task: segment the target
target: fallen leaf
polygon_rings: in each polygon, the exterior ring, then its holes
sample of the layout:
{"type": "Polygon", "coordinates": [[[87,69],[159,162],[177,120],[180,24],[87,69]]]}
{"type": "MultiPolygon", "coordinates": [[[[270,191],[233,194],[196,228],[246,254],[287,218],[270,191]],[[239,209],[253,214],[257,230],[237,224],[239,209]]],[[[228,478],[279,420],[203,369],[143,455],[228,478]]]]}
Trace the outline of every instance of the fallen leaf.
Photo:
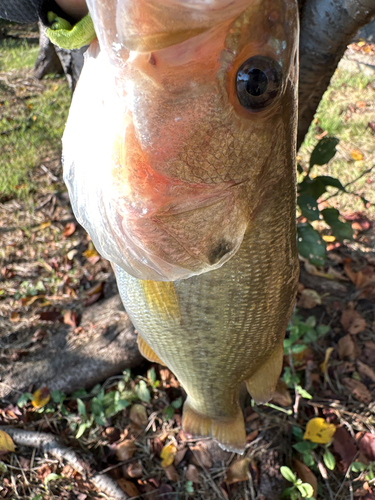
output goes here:
{"type": "Polygon", "coordinates": [[[340,338],[338,344],[338,351],[340,359],[355,359],[356,348],[355,343],[352,337],[348,334],[340,338]]]}
{"type": "Polygon", "coordinates": [[[354,440],[346,428],[342,427],[337,427],[334,437],[333,442],[333,450],[340,456],[341,460],[340,462],[342,466],[344,473],[353,461],[357,454],[358,449],[354,440]]]}
{"type": "Polygon", "coordinates": [[[76,328],[77,324],[77,317],[76,313],[71,310],[67,310],[64,312],[63,323],[71,326],[74,328],[76,328]]]}
{"type": "Polygon", "coordinates": [[[364,432],[366,433],[362,434],[360,439],[358,442],[359,448],[362,453],[367,457],[370,462],[374,462],[375,460],[375,434],[370,433],[368,432],[364,432]]]}
{"type": "Polygon", "coordinates": [[[342,383],[352,394],[357,399],[361,402],[365,404],[369,404],[373,400],[372,395],[365,385],[361,382],[354,379],[348,378],[343,378],[342,383]]]}
{"type": "Polygon", "coordinates": [[[116,450],[116,455],[119,461],[125,461],[129,459],[133,456],[136,451],[136,446],[133,440],[124,440],[117,445],[116,450]]]}
{"type": "Polygon", "coordinates": [[[13,452],[15,451],[15,447],[12,438],[4,431],[0,430],[0,454],[3,454],[9,452],[13,452]]]}
{"type": "Polygon", "coordinates": [[[299,478],[305,483],[309,483],[312,487],[314,491],[314,498],[318,497],[317,496],[318,490],[318,482],[316,477],[314,473],[303,463],[298,460],[294,459],[293,462],[293,469],[295,472],[298,478],[299,478]]]}
{"type": "Polygon", "coordinates": [[[315,443],[324,444],[328,444],[331,440],[336,430],[336,426],[325,421],[327,420],[320,417],[316,417],[308,421],[305,433],[303,437],[304,440],[309,440],[315,443]]]}
{"type": "MultiPolygon", "coordinates": [[[[360,161],[364,159],[364,156],[360,150],[355,149],[353,150],[352,150],[350,154],[352,159],[356,161],[360,161]]],[[[366,102],[365,105],[366,107],[366,102]]]]}
{"type": "Polygon", "coordinates": [[[50,400],[50,394],[49,390],[47,386],[44,387],[39,389],[34,392],[33,395],[32,404],[34,408],[40,408],[46,405],[50,400]]]}
{"type": "Polygon", "coordinates": [[[312,309],[318,305],[322,305],[322,301],[320,295],[315,290],[306,288],[302,291],[297,306],[306,309],[312,309]]]}
{"type": "Polygon", "coordinates": [[[134,404],[131,408],[129,413],[129,417],[131,421],[139,426],[145,428],[148,422],[148,418],[146,410],[144,406],[140,404],[134,404]]]}
{"type": "Polygon", "coordinates": [[[162,460],[161,464],[164,468],[169,466],[174,463],[173,462],[175,458],[177,452],[177,448],[173,442],[163,447],[163,448],[160,454],[160,457],[162,460]]]}
{"type": "Polygon", "coordinates": [[[61,313],[62,312],[55,309],[52,310],[43,312],[39,314],[39,319],[42,321],[52,321],[52,322],[63,319],[62,318],[61,313]]]}
{"type": "Polygon", "coordinates": [[[323,240],[327,242],[328,243],[332,243],[336,241],[336,237],[332,235],[322,235],[323,240]]]}
{"type": "Polygon", "coordinates": [[[211,468],[212,466],[212,459],[210,454],[204,446],[203,444],[196,444],[195,446],[191,446],[190,449],[193,453],[192,461],[198,466],[207,468],[211,468]]]}
{"type": "Polygon", "coordinates": [[[180,479],[179,475],[174,465],[170,465],[166,467],[164,467],[164,471],[166,475],[169,480],[174,482],[178,482],[180,479]]]}
{"type": "Polygon", "coordinates": [[[238,482],[247,481],[249,478],[249,465],[252,459],[248,458],[243,458],[245,459],[236,460],[231,463],[227,470],[225,482],[229,485],[238,482]]]}
{"type": "Polygon", "coordinates": [[[174,465],[176,466],[180,465],[179,464],[183,459],[187,451],[187,448],[185,447],[183,448],[178,450],[175,457],[174,461],[174,465]]]}
{"type": "Polygon", "coordinates": [[[276,388],[272,396],[272,402],[278,405],[286,407],[291,405],[292,403],[292,399],[291,397],[287,386],[286,383],[279,379],[277,383],[276,388]]]}
{"type": "Polygon", "coordinates": [[[75,224],[74,222],[70,222],[66,224],[63,231],[63,236],[66,238],[70,236],[75,232],[76,228],[75,224]]]}
{"type": "Polygon", "coordinates": [[[348,304],[348,308],[343,312],[341,317],[340,322],[345,331],[351,335],[355,335],[359,333],[364,331],[366,327],[366,322],[359,312],[355,310],[353,304],[348,304]]]}
{"type": "Polygon", "coordinates": [[[371,367],[359,360],[357,360],[357,369],[360,375],[361,375],[368,378],[369,379],[373,382],[375,382],[375,372],[371,367]]]}
{"type": "Polygon", "coordinates": [[[157,499],[160,500],[171,500],[172,497],[171,494],[174,491],[171,485],[167,484],[161,484],[158,490],[157,499]]]}
{"type": "Polygon", "coordinates": [[[142,477],[143,475],[143,471],[142,467],[140,463],[136,462],[137,463],[131,463],[127,464],[122,467],[122,471],[126,479],[138,479],[142,477]]]}
{"type": "Polygon", "coordinates": [[[46,221],[42,223],[41,223],[38,229],[41,230],[43,230],[49,227],[50,225],[51,227],[51,221],[46,221]]]}
{"type": "Polygon", "coordinates": [[[13,311],[10,315],[9,318],[10,321],[13,322],[18,322],[20,319],[20,314],[16,312],[13,311]]]}
{"type": "Polygon", "coordinates": [[[322,373],[325,374],[327,371],[329,359],[334,349],[333,347],[328,347],[330,348],[327,348],[325,353],[325,357],[324,361],[320,364],[320,368],[322,373]]]}
{"type": "Polygon", "coordinates": [[[121,478],[117,480],[117,481],[122,490],[130,497],[134,497],[139,495],[139,491],[135,484],[132,482],[122,478],[121,478]]]}
{"type": "Polygon", "coordinates": [[[192,464],[189,464],[186,470],[185,476],[188,481],[192,481],[194,483],[199,483],[200,481],[200,475],[198,470],[196,466],[192,464]]]}
{"type": "Polygon", "coordinates": [[[99,255],[95,249],[93,247],[92,249],[88,249],[82,254],[88,259],[94,257],[99,257],[99,255]]]}

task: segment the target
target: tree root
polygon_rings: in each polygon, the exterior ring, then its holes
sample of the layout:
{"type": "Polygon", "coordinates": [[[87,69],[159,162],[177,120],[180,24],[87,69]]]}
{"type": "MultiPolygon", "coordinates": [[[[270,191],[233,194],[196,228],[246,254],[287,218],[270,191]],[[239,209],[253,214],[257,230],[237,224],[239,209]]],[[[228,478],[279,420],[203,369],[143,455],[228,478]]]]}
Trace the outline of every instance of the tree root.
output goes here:
{"type": "Polygon", "coordinates": [[[4,426],[0,426],[0,430],[6,432],[18,446],[27,446],[35,448],[40,448],[45,452],[60,460],[64,460],[79,473],[85,476],[100,492],[105,494],[109,498],[113,500],[126,500],[130,498],[118,485],[111,477],[105,474],[95,473],[90,473],[90,465],[78,457],[76,453],[67,447],[60,444],[52,434],[31,431],[27,431],[15,428],[4,426]]]}

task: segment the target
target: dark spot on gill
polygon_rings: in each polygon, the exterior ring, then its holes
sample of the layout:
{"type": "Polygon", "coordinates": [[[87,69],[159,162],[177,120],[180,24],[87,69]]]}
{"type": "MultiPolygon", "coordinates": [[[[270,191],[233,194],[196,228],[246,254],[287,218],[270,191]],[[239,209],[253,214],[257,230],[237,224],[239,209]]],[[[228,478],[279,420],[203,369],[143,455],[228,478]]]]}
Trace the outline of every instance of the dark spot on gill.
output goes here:
{"type": "Polygon", "coordinates": [[[149,60],[148,61],[150,64],[155,66],[156,64],[156,59],[153,53],[151,52],[149,56],[149,60]]]}
{"type": "Polygon", "coordinates": [[[221,241],[216,247],[212,249],[208,256],[209,263],[212,265],[217,263],[221,258],[232,250],[232,246],[229,242],[223,241],[221,241]]]}

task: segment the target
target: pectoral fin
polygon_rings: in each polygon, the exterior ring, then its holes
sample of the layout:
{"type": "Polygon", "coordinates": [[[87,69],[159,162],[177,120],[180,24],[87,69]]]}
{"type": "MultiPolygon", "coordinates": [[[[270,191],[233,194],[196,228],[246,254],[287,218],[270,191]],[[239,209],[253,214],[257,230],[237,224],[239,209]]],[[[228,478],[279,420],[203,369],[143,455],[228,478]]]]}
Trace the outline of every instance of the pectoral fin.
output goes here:
{"type": "Polygon", "coordinates": [[[248,391],[257,404],[267,403],[272,397],[276,387],[282,369],[283,361],[283,347],[281,344],[273,353],[251,377],[251,378],[245,381],[248,391]]]}
{"type": "Polygon", "coordinates": [[[238,407],[238,414],[232,418],[214,419],[206,415],[200,413],[195,410],[191,404],[188,397],[184,404],[183,413],[182,426],[185,431],[196,436],[211,437],[218,441],[219,446],[225,450],[243,454],[246,443],[246,434],[243,415],[241,409],[238,407]]]}
{"type": "Polygon", "coordinates": [[[140,352],[142,356],[149,360],[149,361],[158,363],[164,366],[166,366],[165,364],[155,353],[142,337],[138,334],[138,347],[140,352]]]}

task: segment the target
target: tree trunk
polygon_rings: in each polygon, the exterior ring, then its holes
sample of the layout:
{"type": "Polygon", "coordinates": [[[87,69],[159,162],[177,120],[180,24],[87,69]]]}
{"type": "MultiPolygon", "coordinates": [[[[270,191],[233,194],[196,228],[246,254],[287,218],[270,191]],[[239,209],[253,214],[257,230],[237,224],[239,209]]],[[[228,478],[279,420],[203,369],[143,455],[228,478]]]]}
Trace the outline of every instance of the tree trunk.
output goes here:
{"type": "Polygon", "coordinates": [[[303,5],[301,18],[300,53],[299,119],[298,130],[298,148],[303,141],[321,99],[330,82],[332,76],[348,45],[358,30],[364,25],[368,23],[375,14],[375,0],[306,0],[303,5]]]}

